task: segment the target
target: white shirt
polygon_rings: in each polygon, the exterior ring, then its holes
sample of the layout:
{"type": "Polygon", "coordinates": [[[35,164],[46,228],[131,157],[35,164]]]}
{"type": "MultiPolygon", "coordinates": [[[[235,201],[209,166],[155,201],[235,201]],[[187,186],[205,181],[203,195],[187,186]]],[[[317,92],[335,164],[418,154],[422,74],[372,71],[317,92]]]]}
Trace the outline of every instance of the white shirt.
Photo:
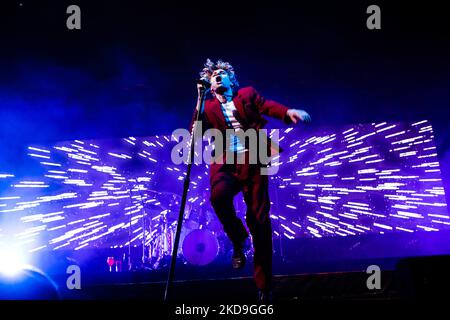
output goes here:
{"type": "MultiPolygon", "coordinates": [[[[241,123],[234,117],[234,112],[237,112],[233,100],[225,103],[221,103],[221,107],[227,124],[231,124],[231,126],[236,132],[243,129],[241,123]]],[[[246,150],[242,140],[241,141],[237,135],[231,135],[230,143],[227,147],[229,151],[240,153],[244,152],[246,150]]]]}

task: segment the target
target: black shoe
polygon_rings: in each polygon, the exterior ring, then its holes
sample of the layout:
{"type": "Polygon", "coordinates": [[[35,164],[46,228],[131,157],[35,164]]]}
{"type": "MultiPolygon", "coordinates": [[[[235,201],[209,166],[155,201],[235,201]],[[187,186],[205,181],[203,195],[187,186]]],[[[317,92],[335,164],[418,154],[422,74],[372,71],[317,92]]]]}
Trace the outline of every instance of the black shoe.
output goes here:
{"type": "Polygon", "coordinates": [[[241,247],[234,247],[232,259],[232,267],[235,269],[240,269],[244,267],[245,266],[246,258],[245,253],[244,255],[243,248],[241,247]]]}
{"type": "Polygon", "coordinates": [[[258,290],[258,302],[260,303],[271,304],[273,301],[273,296],[272,291],[268,290],[260,290],[262,289],[258,290]]]}

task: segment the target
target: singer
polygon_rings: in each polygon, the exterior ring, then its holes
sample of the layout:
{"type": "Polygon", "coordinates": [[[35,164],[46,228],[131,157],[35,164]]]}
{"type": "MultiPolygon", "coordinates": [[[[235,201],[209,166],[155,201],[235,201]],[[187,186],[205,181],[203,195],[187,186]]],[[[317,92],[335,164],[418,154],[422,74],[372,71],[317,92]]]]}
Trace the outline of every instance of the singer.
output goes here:
{"type": "MultiPolygon", "coordinates": [[[[269,213],[270,205],[268,186],[268,175],[261,175],[260,168],[266,164],[251,164],[247,161],[229,164],[224,160],[219,163],[215,162],[210,164],[210,202],[226,233],[233,245],[232,266],[236,269],[244,267],[246,260],[244,249],[248,237],[248,233],[241,219],[237,217],[233,202],[234,197],[242,191],[247,208],[245,220],[252,237],[254,253],[254,277],[258,291],[258,301],[263,302],[270,302],[272,298],[272,231],[269,213]]],[[[234,69],[230,63],[219,60],[215,63],[208,58],[200,74],[201,80],[197,82],[198,91],[210,89],[212,97],[206,100],[200,118],[203,129],[214,128],[224,133],[226,129],[245,130],[252,128],[256,130],[262,129],[267,122],[263,115],[269,116],[282,120],[287,124],[311,121],[309,114],[303,110],[291,109],[277,102],[265,99],[253,87],[245,87],[240,89],[234,69]]],[[[214,150],[225,156],[228,152],[248,159],[249,150],[257,147],[239,139],[239,135],[235,135],[223,148],[227,150],[214,150]]],[[[190,128],[192,133],[193,121],[191,121],[190,128]]],[[[196,111],[192,119],[196,119],[196,111]]],[[[271,144],[268,137],[266,143],[271,144]]]]}

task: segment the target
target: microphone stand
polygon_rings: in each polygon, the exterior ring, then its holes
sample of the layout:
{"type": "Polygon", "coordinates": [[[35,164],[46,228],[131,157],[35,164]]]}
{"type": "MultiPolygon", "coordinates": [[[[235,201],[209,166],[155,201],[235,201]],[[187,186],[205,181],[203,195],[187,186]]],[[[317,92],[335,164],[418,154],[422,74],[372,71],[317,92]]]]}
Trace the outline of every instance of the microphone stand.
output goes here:
{"type": "Polygon", "coordinates": [[[178,250],[183,219],[184,213],[190,181],[190,176],[192,165],[192,159],[194,154],[195,138],[195,133],[197,129],[197,125],[204,107],[205,97],[208,90],[203,84],[203,87],[200,87],[199,96],[197,102],[196,110],[196,114],[193,125],[193,129],[191,133],[190,147],[190,151],[188,157],[187,169],[186,174],[184,181],[183,192],[180,207],[176,232],[171,260],[169,273],[168,278],[166,285],[164,300],[166,302],[169,300],[173,285],[173,281],[178,250]]]}

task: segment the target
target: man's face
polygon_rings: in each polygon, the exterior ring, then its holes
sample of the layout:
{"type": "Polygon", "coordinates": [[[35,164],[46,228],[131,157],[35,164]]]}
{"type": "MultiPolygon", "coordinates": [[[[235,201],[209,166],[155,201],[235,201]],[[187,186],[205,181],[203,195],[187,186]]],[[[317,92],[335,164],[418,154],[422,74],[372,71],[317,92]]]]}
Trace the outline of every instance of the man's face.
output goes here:
{"type": "Polygon", "coordinates": [[[216,69],[211,76],[211,81],[210,79],[211,85],[211,89],[215,91],[216,92],[220,93],[220,91],[225,91],[230,88],[232,83],[230,78],[228,74],[225,70],[221,69],[216,69]]]}

